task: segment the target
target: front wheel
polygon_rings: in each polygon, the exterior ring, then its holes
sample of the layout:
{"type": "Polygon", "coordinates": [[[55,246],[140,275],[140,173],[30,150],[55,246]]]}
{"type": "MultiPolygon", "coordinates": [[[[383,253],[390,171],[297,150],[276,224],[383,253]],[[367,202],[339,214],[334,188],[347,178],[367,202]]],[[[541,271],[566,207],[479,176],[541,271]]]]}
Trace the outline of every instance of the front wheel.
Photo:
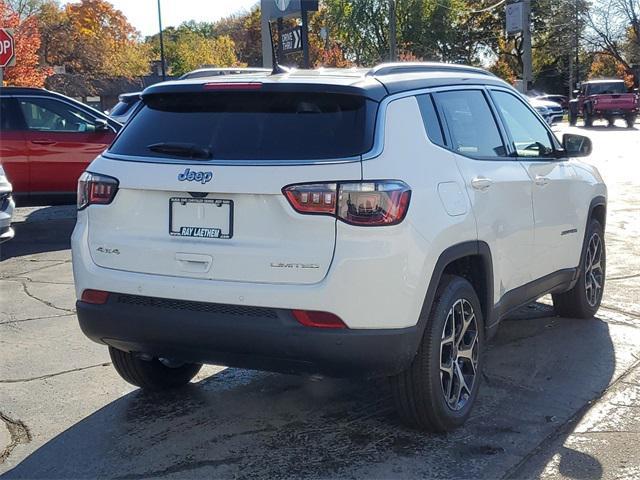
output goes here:
{"type": "Polygon", "coordinates": [[[583,113],[584,123],[586,128],[591,128],[593,125],[594,119],[592,114],[585,108],[584,115],[583,113]]]}
{"type": "Polygon", "coordinates": [[[637,118],[635,115],[630,115],[625,117],[626,124],[628,129],[633,129],[637,118]]]}
{"type": "Polygon", "coordinates": [[[423,430],[445,432],[460,426],[467,420],[478,393],[484,345],[484,324],[479,300],[471,284],[462,277],[447,275],[442,279],[437,291],[433,306],[426,321],[425,331],[416,356],[408,369],[391,379],[395,403],[402,419],[409,425],[423,430]]]}
{"type": "Polygon", "coordinates": [[[597,312],[601,303],[605,284],[606,262],[606,253],[603,227],[597,219],[591,219],[581,257],[582,258],[578,280],[573,289],[567,292],[553,295],[554,308],[559,316],[571,318],[592,318],[597,312]]]}
{"type": "Polygon", "coordinates": [[[147,390],[158,391],[178,388],[189,383],[201,369],[202,365],[187,363],[174,366],[168,366],[158,359],[144,360],[134,353],[122,351],[109,346],[109,352],[115,369],[122,378],[129,383],[147,390]]]}

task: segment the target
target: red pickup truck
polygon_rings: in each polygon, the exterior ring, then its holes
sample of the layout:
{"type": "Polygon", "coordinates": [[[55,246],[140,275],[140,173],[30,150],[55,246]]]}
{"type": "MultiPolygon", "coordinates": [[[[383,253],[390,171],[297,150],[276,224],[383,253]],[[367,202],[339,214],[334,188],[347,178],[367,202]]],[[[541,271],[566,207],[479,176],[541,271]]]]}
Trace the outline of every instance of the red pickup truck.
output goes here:
{"type": "Polygon", "coordinates": [[[630,93],[622,80],[593,80],[581,84],[577,94],[577,98],[570,101],[569,106],[569,119],[570,125],[575,126],[579,117],[583,118],[586,127],[591,127],[595,119],[607,119],[609,126],[613,126],[616,119],[621,118],[625,120],[628,128],[633,128],[639,111],[639,100],[637,91],[630,93]]]}

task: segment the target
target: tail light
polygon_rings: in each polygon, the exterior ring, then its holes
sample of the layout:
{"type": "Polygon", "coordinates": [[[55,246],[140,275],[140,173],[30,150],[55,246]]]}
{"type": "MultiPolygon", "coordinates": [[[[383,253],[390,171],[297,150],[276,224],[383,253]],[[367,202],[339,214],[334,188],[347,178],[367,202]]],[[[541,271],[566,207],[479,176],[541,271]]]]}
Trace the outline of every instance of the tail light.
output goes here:
{"type": "Polygon", "coordinates": [[[81,176],[78,182],[77,203],[78,210],[81,210],[92,204],[99,204],[106,205],[112,202],[117,192],[119,183],[117,179],[107,176],[88,172],[84,172],[81,176]]]}
{"type": "Polygon", "coordinates": [[[360,226],[388,226],[398,224],[404,220],[409,206],[411,190],[404,182],[386,180],[375,181],[340,183],[317,183],[287,186],[283,189],[283,193],[296,211],[303,214],[327,215],[335,217],[348,224],[360,226]]]}
{"type": "Polygon", "coordinates": [[[298,310],[292,310],[293,317],[301,324],[308,327],[320,328],[343,329],[347,327],[339,317],[331,313],[318,311],[298,310]]]}

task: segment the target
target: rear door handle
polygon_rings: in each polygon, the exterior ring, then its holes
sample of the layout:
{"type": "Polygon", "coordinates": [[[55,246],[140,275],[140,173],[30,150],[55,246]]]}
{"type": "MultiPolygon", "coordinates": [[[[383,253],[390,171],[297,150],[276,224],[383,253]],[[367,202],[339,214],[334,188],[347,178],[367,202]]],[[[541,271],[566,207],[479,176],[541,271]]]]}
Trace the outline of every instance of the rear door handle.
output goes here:
{"type": "Polygon", "coordinates": [[[492,183],[493,183],[491,179],[484,177],[476,177],[471,181],[471,185],[475,190],[484,191],[491,187],[492,183]]]}
{"type": "Polygon", "coordinates": [[[543,187],[547,185],[549,183],[549,179],[548,178],[543,176],[538,175],[535,177],[535,181],[536,185],[543,187]]]}
{"type": "Polygon", "coordinates": [[[51,145],[55,143],[57,143],[53,140],[31,140],[31,143],[39,145],[51,145]]]}

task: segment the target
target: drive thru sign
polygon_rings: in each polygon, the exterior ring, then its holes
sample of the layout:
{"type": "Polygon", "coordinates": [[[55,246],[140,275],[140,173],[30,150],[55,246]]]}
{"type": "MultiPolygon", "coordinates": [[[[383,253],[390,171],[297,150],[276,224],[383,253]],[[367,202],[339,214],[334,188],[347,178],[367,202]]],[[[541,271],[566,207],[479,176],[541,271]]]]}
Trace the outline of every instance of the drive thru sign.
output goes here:
{"type": "Polygon", "coordinates": [[[13,33],[13,29],[8,29],[0,28],[0,68],[11,66],[15,65],[15,50],[13,33]]]}

